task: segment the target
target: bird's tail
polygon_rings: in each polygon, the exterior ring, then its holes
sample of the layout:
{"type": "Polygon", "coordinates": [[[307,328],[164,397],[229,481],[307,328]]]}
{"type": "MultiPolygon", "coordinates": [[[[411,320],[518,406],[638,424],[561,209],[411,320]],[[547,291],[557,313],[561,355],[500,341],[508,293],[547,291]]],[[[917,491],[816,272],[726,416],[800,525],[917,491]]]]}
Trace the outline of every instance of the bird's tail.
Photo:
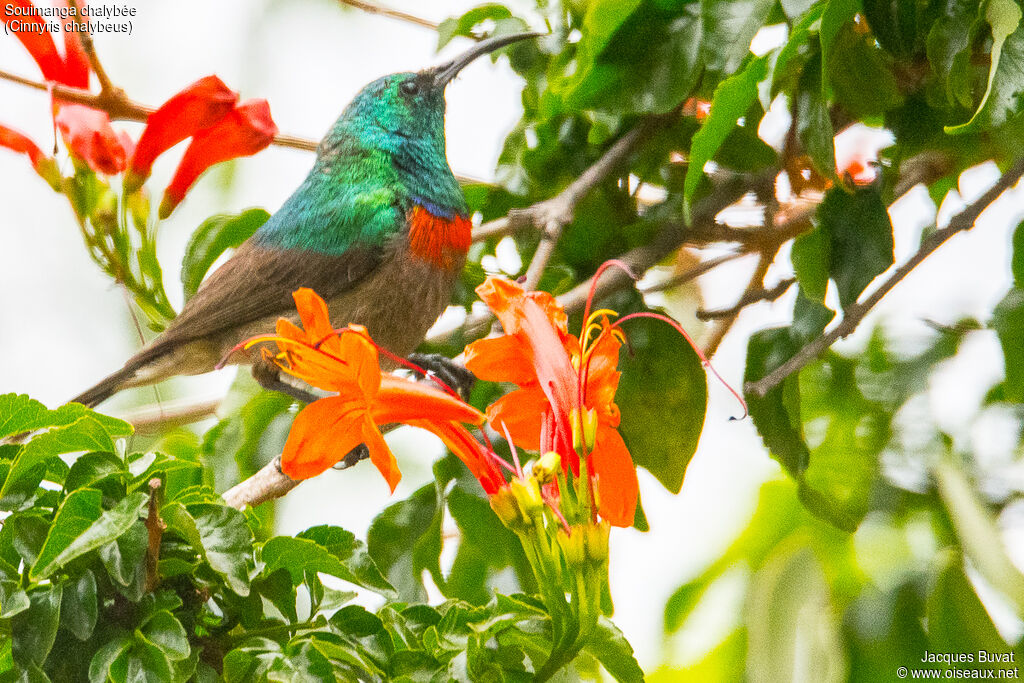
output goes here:
{"type": "Polygon", "coordinates": [[[131,358],[120,370],[113,373],[77,396],[69,401],[83,404],[87,407],[92,408],[121,390],[129,387],[147,383],[138,381],[138,371],[146,365],[153,361],[153,355],[148,348],[131,358]]]}

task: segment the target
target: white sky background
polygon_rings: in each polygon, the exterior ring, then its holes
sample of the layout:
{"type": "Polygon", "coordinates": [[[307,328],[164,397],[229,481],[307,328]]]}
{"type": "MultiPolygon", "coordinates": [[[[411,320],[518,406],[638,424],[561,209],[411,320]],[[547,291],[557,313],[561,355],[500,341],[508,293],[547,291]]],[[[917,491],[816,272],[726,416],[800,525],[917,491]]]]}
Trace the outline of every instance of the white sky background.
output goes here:
{"type": "MultiPolygon", "coordinates": [[[[154,105],[203,75],[215,73],[244,97],[265,97],[282,132],[318,139],[360,87],[380,75],[438,63],[432,31],[338,6],[330,0],[266,2],[180,0],[138,4],[134,36],[96,35],[95,43],[111,78],[135,100],[154,105]]],[[[0,149],[0,392],[25,392],[54,407],[119,366],[139,346],[122,295],[88,258],[66,200],[35,176],[25,158],[0,149]]],[[[648,670],[661,659],[661,610],[672,591],[722,551],[750,516],[760,483],[780,470],[763,449],[751,421],[728,422],[738,409],[725,390],[712,383],[705,431],[680,496],[668,495],[646,471],[640,471],[642,497],[652,531],[616,530],[612,535],[611,576],[616,618],[648,670]]],[[[984,318],[1009,287],[1010,234],[1022,212],[1020,191],[986,214],[973,232],[954,238],[889,294],[859,333],[837,348],[859,347],[873,321],[891,320],[891,333],[910,350],[930,334],[925,319],[950,324],[966,314],[984,318]]],[[[190,232],[207,216],[259,205],[274,212],[303,178],[312,162],[311,153],[274,147],[237,164],[237,180],[225,194],[214,171],[201,179],[172,218],[161,225],[159,253],[171,302],[181,306],[177,272],[190,232]]],[[[391,501],[403,498],[430,478],[430,465],[414,451],[434,449],[409,432],[392,437],[405,477],[392,500],[378,474],[369,465],[309,481],[280,505],[279,531],[290,534],[319,523],[338,523],[363,537],[371,518],[391,501]]],[[[448,89],[448,155],[457,173],[491,179],[502,142],[519,117],[520,82],[507,66],[480,59],[448,89]]],[[[994,464],[1006,464],[1015,442],[999,424],[980,430],[974,420],[983,392],[1002,375],[1002,355],[993,332],[975,333],[962,354],[938,374],[927,405],[936,420],[965,444],[974,443],[990,452],[994,464]]],[[[741,384],[747,336],[754,331],[789,320],[791,297],[747,308],[717,354],[714,365],[735,387],[741,384]]],[[[0,81],[0,122],[28,131],[44,150],[53,142],[45,95],[0,81]]],[[[921,191],[894,211],[897,263],[912,253],[934,207],[921,191]]],[[[701,280],[708,307],[731,306],[752,266],[743,260],[724,265],[701,280]]],[[[162,394],[206,399],[221,394],[233,378],[232,369],[210,376],[182,380],[162,394]]],[[[430,3],[392,0],[389,4],[439,21],[477,4],[471,0],[447,0],[430,3]]],[[[0,36],[0,68],[37,78],[35,65],[13,37],[0,36]]],[[[150,187],[157,192],[167,183],[183,150],[181,146],[158,160],[150,187]]],[[[996,169],[987,166],[965,177],[967,197],[977,196],[995,179],[996,169]]],[[[714,644],[714,635],[696,634],[673,659],[687,658],[714,644]]],[[[155,399],[150,391],[109,402],[110,411],[155,399]]],[[[769,284],[788,275],[777,267],[769,276],[769,284]]],[[[138,124],[116,124],[138,137],[138,124]]],[[[699,630],[717,628],[712,617],[699,630]]],[[[444,54],[465,48],[458,42],[444,54]]]]}

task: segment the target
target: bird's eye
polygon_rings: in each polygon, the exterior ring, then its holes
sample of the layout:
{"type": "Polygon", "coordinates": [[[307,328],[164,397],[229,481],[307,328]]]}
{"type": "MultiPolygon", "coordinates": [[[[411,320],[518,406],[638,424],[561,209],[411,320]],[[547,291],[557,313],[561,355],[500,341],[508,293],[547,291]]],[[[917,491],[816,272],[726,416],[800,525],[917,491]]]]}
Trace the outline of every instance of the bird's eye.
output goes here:
{"type": "Polygon", "coordinates": [[[417,94],[419,90],[419,86],[416,81],[412,80],[408,80],[401,83],[400,88],[403,93],[407,95],[413,95],[417,94]]]}

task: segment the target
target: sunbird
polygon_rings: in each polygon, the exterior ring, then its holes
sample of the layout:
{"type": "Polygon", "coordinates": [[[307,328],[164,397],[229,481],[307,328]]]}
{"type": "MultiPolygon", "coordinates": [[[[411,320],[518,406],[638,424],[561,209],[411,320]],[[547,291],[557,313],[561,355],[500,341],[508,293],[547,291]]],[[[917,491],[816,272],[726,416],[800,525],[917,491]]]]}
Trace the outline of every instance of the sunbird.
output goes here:
{"type": "MultiPolygon", "coordinates": [[[[444,64],[416,72],[397,73],[374,80],[355,96],[318,146],[315,163],[307,178],[270,219],[207,279],[171,324],[118,370],[72,400],[93,407],[122,389],[151,384],[177,375],[206,373],[214,369],[243,339],[272,330],[278,317],[297,318],[291,293],[300,287],[310,287],[327,301],[331,322],[337,329],[354,322],[363,325],[378,344],[401,358],[411,354],[449,303],[471,242],[471,223],[466,199],[447,161],[444,123],[446,86],[466,66],[481,55],[540,34],[522,33],[489,38],[444,64]]],[[[253,374],[263,386],[297,395],[256,352],[234,352],[228,362],[253,365],[253,374]]]]}

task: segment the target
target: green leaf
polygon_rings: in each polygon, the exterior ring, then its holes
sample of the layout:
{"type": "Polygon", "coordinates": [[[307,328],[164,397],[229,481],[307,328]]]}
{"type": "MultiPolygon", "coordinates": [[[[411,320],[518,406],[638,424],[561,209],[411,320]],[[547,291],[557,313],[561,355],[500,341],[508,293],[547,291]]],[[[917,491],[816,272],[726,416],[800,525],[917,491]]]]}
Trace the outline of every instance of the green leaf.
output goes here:
{"type": "Polygon", "coordinates": [[[830,246],[830,276],[836,284],[841,304],[845,310],[855,301],[873,279],[892,265],[894,261],[892,224],[879,190],[871,188],[861,188],[849,193],[838,187],[828,191],[817,213],[818,223],[830,246]]]}
{"type": "Polygon", "coordinates": [[[264,572],[268,574],[282,568],[288,570],[294,586],[302,583],[306,571],[326,573],[389,596],[395,595],[394,589],[384,578],[368,555],[362,542],[355,539],[354,535],[343,529],[326,525],[311,528],[294,538],[281,536],[272,538],[263,545],[260,557],[265,564],[264,572]]]}
{"type": "MultiPolygon", "coordinates": [[[[951,549],[947,549],[936,558],[936,574],[927,602],[927,631],[930,643],[937,652],[975,652],[984,651],[991,654],[1010,655],[1010,649],[1000,635],[964,571],[963,556],[951,549]]],[[[988,668],[979,662],[979,668],[988,668]]]]}
{"type": "Polygon", "coordinates": [[[978,4],[969,0],[959,0],[955,2],[943,3],[944,14],[937,18],[928,33],[926,49],[931,67],[944,91],[948,102],[959,107],[972,107],[973,103],[971,89],[971,32],[975,30],[978,19],[978,4]]]}
{"type": "Polygon", "coordinates": [[[636,0],[599,0],[588,5],[575,58],[568,66],[569,72],[562,78],[552,78],[551,92],[563,98],[565,108],[571,111],[598,109],[621,113],[664,113],[676,107],[693,91],[702,72],[699,56],[701,19],[697,2],[668,8],[636,0]]]}
{"type": "Polygon", "coordinates": [[[109,576],[116,584],[121,593],[133,601],[139,601],[144,593],[145,571],[144,560],[147,548],[148,533],[143,522],[137,521],[113,541],[99,548],[99,556],[109,576]]]}
{"type": "Polygon", "coordinates": [[[407,499],[390,505],[375,518],[367,531],[367,545],[370,556],[404,600],[426,600],[426,593],[421,579],[424,568],[430,571],[437,585],[444,586],[439,559],[442,546],[441,525],[443,516],[444,488],[454,475],[448,472],[440,472],[447,458],[435,464],[435,482],[421,487],[407,499]]]}
{"type": "Polygon", "coordinates": [[[37,560],[30,573],[30,577],[35,579],[46,578],[51,571],[57,567],[54,561],[72,542],[88,529],[103,513],[101,503],[102,496],[99,491],[92,489],[79,489],[67,496],[58,510],[37,560]],[[48,570],[46,574],[40,574],[44,570],[48,570]]]}
{"type": "Polygon", "coordinates": [[[985,18],[991,28],[992,38],[991,58],[987,88],[977,110],[969,121],[961,125],[945,127],[946,133],[960,134],[985,130],[997,127],[1019,114],[1024,106],[1024,26],[1021,21],[1022,11],[1018,3],[1013,0],[989,0],[985,5],[985,18]]]}
{"type": "Polygon", "coordinates": [[[0,580],[0,619],[8,619],[21,612],[29,608],[30,604],[28,596],[17,581],[9,580],[0,580]]]}
{"type": "Polygon", "coordinates": [[[715,74],[733,74],[750,52],[750,44],[755,35],[762,27],[769,13],[775,5],[775,0],[701,0],[701,13],[703,21],[704,32],[702,56],[709,71],[715,74]]]}
{"type": "Polygon", "coordinates": [[[809,60],[800,77],[796,96],[797,136],[808,155],[815,170],[825,178],[835,178],[836,172],[834,133],[829,108],[821,89],[821,63],[820,54],[809,60]]]}
{"type": "Polygon", "coordinates": [[[829,51],[822,61],[825,78],[831,87],[835,100],[854,116],[863,117],[880,114],[896,107],[903,101],[901,90],[892,70],[890,57],[879,48],[870,34],[861,30],[851,21],[847,21],[838,28],[829,51]]]}
{"type": "Polygon", "coordinates": [[[1005,297],[1000,301],[993,312],[992,326],[996,331],[1004,353],[1005,376],[1004,389],[1007,400],[1020,403],[1024,401],[1024,289],[1012,287],[1005,297]]]}
{"type": "Polygon", "coordinates": [[[800,285],[801,289],[808,297],[820,302],[824,302],[829,276],[829,265],[831,261],[831,244],[823,229],[819,227],[811,231],[802,234],[793,243],[791,253],[791,259],[796,278],[800,285]]]}
{"type": "Polygon", "coordinates": [[[133,432],[131,425],[124,421],[97,413],[79,404],[73,403],[66,404],[55,410],[49,410],[41,403],[25,395],[10,393],[0,395],[0,439],[24,432],[53,427],[67,426],[88,415],[100,422],[111,437],[127,436],[133,432]]]}
{"type": "MultiPolygon", "coordinates": [[[[749,411],[754,424],[771,454],[794,476],[799,476],[807,467],[810,455],[803,438],[800,410],[799,374],[792,374],[762,397],[746,394],[749,411]]],[[[798,349],[788,328],[772,328],[755,333],[749,340],[744,378],[744,384],[759,380],[784,363],[795,354],[798,349]]]]}
{"type": "Polygon", "coordinates": [[[638,319],[627,323],[626,331],[634,354],[620,353],[620,380],[616,398],[621,414],[620,431],[636,464],[645,467],[670,491],[676,494],[680,491],[687,466],[696,450],[703,427],[707,403],[707,381],[704,369],[697,355],[682,336],[668,324],[650,319],[638,319]],[[671,430],[655,429],[654,425],[672,424],[671,430]]]}
{"type": "Polygon", "coordinates": [[[79,451],[112,451],[114,447],[113,441],[101,422],[90,415],[85,415],[69,425],[52,429],[35,437],[21,448],[13,463],[0,492],[1,499],[15,490],[18,485],[39,473],[38,466],[59,455],[79,451]]]}
{"type": "Polygon", "coordinates": [[[1013,237],[1013,248],[1011,266],[1015,286],[1019,288],[1024,288],[1024,221],[1016,227],[1013,237]]]}
{"type": "MultiPolygon", "coordinates": [[[[122,500],[112,509],[102,513],[98,518],[92,517],[93,503],[98,509],[99,501],[99,492],[86,488],[68,495],[68,500],[76,499],[75,507],[69,512],[74,517],[69,517],[66,525],[59,530],[60,512],[37,562],[33,566],[29,575],[38,580],[49,577],[54,571],[79,556],[112,542],[127,532],[130,527],[137,522],[148,501],[148,495],[141,493],[132,494],[122,500]],[[46,553],[51,543],[51,536],[56,555],[51,557],[46,553]],[[91,524],[87,523],[90,518],[97,520],[91,524]]],[[[66,508],[62,505],[61,512],[66,508]]]]}
{"type": "Polygon", "coordinates": [[[65,582],[61,604],[61,625],[66,628],[79,640],[83,641],[90,638],[96,626],[98,618],[98,608],[97,585],[92,571],[86,570],[76,579],[65,582]]]}
{"type": "Polygon", "coordinates": [[[186,632],[179,621],[168,610],[160,610],[154,614],[142,625],[140,632],[148,641],[160,649],[169,660],[176,661],[186,659],[190,653],[190,647],[186,632]]]}
{"type": "Polygon", "coordinates": [[[881,406],[866,400],[858,389],[855,374],[856,361],[830,353],[824,362],[810,365],[800,373],[801,411],[811,442],[817,444],[811,449],[809,464],[799,481],[800,499],[811,512],[848,532],[853,532],[868,512],[871,494],[879,474],[879,455],[890,437],[889,416],[881,406]]]}
{"type": "Polygon", "coordinates": [[[489,20],[494,22],[512,17],[511,11],[503,5],[495,3],[488,3],[473,8],[458,18],[449,18],[443,21],[438,27],[438,43],[437,50],[441,50],[454,38],[458,36],[473,38],[479,37],[475,30],[482,23],[489,20]]]}
{"type": "Polygon", "coordinates": [[[755,574],[751,585],[745,622],[748,635],[748,662],[757,662],[747,667],[748,680],[752,683],[772,683],[798,679],[805,676],[808,681],[837,682],[845,678],[845,657],[839,628],[821,565],[809,548],[794,544],[783,544],[778,547],[764,567],[755,574]]]}
{"type": "Polygon", "coordinates": [[[252,208],[235,215],[215,215],[204,221],[193,233],[186,248],[186,252],[182,262],[181,277],[186,300],[195,294],[207,272],[216,260],[228,249],[237,247],[254,234],[270,217],[269,213],[259,208],[252,208]]]}
{"type": "Polygon", "coordinates": [[[29,607],[12,618],[11,629],[14,662],[24,665],[33,664],[41,666],[45,663],[55,641],[60,620],[60,609],[62,588],[60,584],[44,585],[28,591],[29,607]]]}
{"type": "Polygon", "coordinates": [[[252,552],[253,537],[242,512],[225,505],[213,504],[192,504],[187,509],[179,503],[165,505],[161,515],[167,526],[188,541],[213,570],[223,577],[231,590],[243,597],[249,595],[248,568],[252,552]]]}
{"type": "MultiPolygon", "coordinates": [[[[684,196],[688,204],[693,198],[703,176],[705,164],[713,158],[741,117],[746,113],[757,97],[757,84],[766,77],[768,62],[766,57],[753,59],[744,70],[723,81],[716,89],[711,104],[711,109],[703,125],[694,136],[691,145],[689,162],[684,182],[684,196]]],[[[746,125],[756,125],[753,121],[746,125]]]]}
{"type": "Polygon", "coordinates": [[[90,661],[89,672],[90,683],[105,683],[108,679],[108,673],[112,673],[114,663],[128,651],[132,644],[131,639],[124,635],[120,635],[110,640],[97,650],[90,661]]]}
{"type": "Polygon", "coordinates": [[[598,623],[587,644],[587,651],[597,658],[614,679],[620,683],[631,683],[644,681],[644,674],[636,660],[632,647],[618,628],[609,620],[605,617],[600,617],[598,623]]]}

